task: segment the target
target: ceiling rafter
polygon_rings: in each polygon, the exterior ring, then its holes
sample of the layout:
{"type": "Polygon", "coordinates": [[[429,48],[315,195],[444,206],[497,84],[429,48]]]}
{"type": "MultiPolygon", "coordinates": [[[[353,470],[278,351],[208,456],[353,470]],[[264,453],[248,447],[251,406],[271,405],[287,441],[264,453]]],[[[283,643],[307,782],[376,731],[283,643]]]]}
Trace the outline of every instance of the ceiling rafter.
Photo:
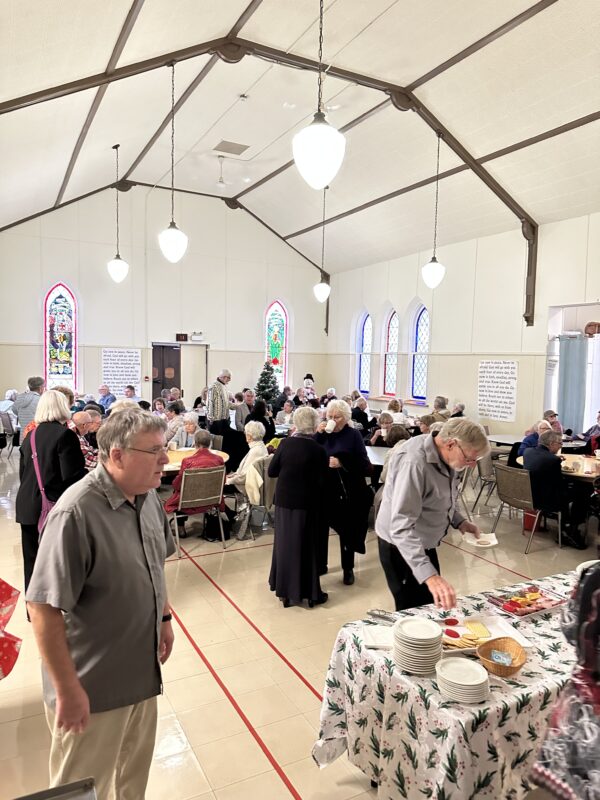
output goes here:
{"type": "Polygon", "coordinates": [[[58,206],[54,205],[30,215],[12,222],[4,226],[0,227],[0,233],[7,231],[19,225],[24,224],[37,218],[41,217],[72,204],[111,188],[114,188],[114,184],[108,184],[90,191],[86,193],[62,202],[58,206]]]}
{"type": "MultiPolygon", "coordinates": [[[[97,112],[108,87],[108,83],[99,87],[83,125],[75,145],[55,202],[55,206],[60,205],[75,166],[76,162],[97,112]]],[[[141,10],[145,0],[133,0],[133,1],[109,59],[106,70],[108,76],[114,71],[141,10]]]]}

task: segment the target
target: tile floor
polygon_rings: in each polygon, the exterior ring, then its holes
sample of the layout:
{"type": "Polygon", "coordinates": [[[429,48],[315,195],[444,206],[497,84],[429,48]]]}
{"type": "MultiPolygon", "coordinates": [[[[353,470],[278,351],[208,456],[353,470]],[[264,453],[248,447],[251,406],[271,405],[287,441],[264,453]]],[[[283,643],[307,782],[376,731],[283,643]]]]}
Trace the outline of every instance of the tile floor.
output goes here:
{"type": "MultiPolygon", "coordinates": [[[[272,542],[272,531],[265,532],[254,542],[230,544],[227,551],[193,537],[182,542],[188,557],[166,564],[170,599],[175,613],[176,642],[173,655],[164,670],[165,692],[159,703],[160,722],[147,800],[329,800],[365,800],[376,797],[368,779],[343,758],[320,772],[309,757],[317,734],[321,692],[330,651],[340,625],[374,607],[390,608],[391,601],[378,560],[373,531],[369,535],[368,554],[358,558],[355,586],[342,586],[336,539],[331,540],[330,571],[322,583],[330,598],[325,607],[284,609],[267,588],[272,542]]],[[[8,630],[24,638],[22,650],[14,672],[0,684],[0,800],[5,800],[46,787],[49,738],[42,709],[38,656],[21,600],[8,630]]],[[[439,550],[443,573],[464,594],[566,570],[595,555],[593,547],[586,552],[557,548],[551,535],[537,535],[531,554],[525,557],[519,522],[505,518],[499,528],[500,546],[480,557],[460,546],[460,535],[453,532],[439,550]]],[[[19,588],[22,584],[19,529],[14,520],[18,454],[0,461],[0,576],[19,588]]],[[[476,518],[484,531],[490,531],[493,518],[487,508],[476,518]]]]}

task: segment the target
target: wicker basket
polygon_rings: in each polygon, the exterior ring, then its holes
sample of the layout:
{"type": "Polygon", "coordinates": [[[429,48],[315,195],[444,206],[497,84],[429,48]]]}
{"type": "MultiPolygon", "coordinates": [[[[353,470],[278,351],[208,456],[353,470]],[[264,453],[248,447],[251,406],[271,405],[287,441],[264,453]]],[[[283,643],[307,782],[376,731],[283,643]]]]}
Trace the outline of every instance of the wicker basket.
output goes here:
{"type": "Polygon", "coordinates": [[[509,677],[517,673],[523,666],[526,663],[527,657],[526,651],[517,641],[510,637],[499,637],[482,644],[477,648],[476,653],[484,666],[488,671],[501,677],[509,677]],[[497,663],[491,659],[491,654],[492,650],[496,650],[508,653],[512,656],[512,662],[509,666],[497,663]]]}

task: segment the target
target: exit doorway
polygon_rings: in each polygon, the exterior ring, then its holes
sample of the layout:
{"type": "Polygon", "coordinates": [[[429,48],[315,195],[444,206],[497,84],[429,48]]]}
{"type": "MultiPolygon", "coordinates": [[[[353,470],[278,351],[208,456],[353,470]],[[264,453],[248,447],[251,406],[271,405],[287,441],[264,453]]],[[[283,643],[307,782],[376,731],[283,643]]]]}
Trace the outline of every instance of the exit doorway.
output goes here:
{"type": "Polygon", "coordinates": [[[152,343],[152,395],[153,399],[160,397],[162,389],[170,390],[173,387],[181,388],[181,353],[180,346],[168,344],[152,343]]]}

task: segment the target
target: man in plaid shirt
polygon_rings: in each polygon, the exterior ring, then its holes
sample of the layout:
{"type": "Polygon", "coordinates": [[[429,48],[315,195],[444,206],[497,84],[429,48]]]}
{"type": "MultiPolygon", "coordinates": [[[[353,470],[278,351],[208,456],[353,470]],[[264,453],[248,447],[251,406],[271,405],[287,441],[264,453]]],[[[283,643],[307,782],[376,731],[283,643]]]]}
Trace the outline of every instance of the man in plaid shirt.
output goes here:
{"type": "Polygon", "coordinates": [[[223,429],[230,427],[229,413],[230,409],[234,409],[236,405],[230,402],[227,387],[231,379],[231,374],[229,370],[223,368],[215,381],[209,388],[207,414],[210,432],[214,434],[223,435],[223,429]]]}
{"type": "Polygon", "coordinates": [[[86,470],[91,471],[96,467],[98,458],[98,451],[90,445],[85,435],[93,425],[93,420],[88,412],[82,411],[73,413],[71,420],[66,424],[77,434],[82,452],[84,457],[86,470]]]}

